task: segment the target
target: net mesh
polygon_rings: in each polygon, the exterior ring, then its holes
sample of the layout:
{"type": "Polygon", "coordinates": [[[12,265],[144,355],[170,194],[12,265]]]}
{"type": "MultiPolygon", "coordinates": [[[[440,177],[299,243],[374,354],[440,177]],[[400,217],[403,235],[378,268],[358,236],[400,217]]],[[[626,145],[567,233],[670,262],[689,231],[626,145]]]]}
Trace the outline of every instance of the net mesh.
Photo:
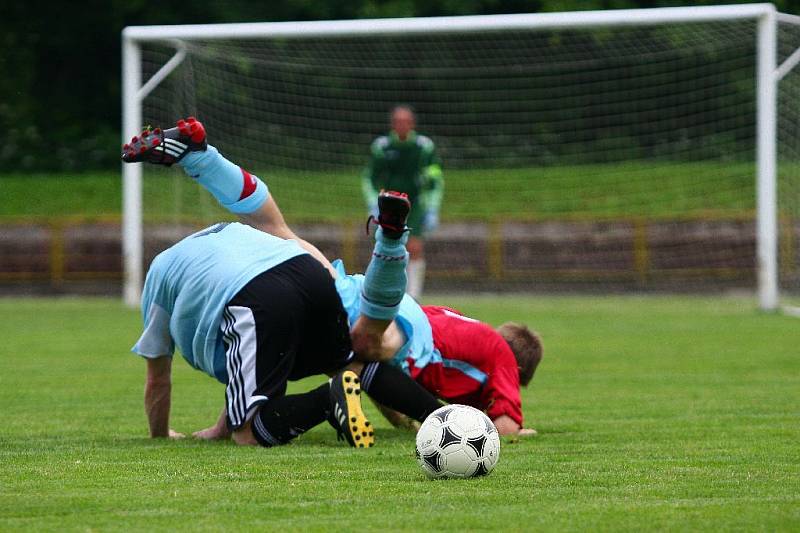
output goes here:
{"type": "MultiPolygon", "coordinates": [[[[440,229],[428,239],[427,254],[432,281],[487,285],[562,286],[607,290],[619,287],[686,289],[755,286],[755,239],[756,25],[751,21],[610,28],[409,35],[207,41],[185,41],[188,57],[143,103],[145,123],[168,126],[178,117],[193,114],[206,124],[211,144],[266,181],[290,224],[315,237],[325,252],[346,258],[354,269],[363,268],[369,243],[357,234],[366,213],[358,184],[374,138],[388,131],[388,112],[395,103],[411,104],[417,111],[418,131],[433,138],[443,162],[446,185],[440,229]]],[[[798,97],[800,74],[792,73],[780,85],[779,113],[781,282],[787,289],[797,289],[800,258],[798,214],[798,97]]],[[[145,221],[151,224],[205,223],[228,217],[207,194],[177,171],[147,168],[145,176],[145,221]]],[[[147,79],[175,53],[168,43],[150,43],[143,48],[143,79],[147,79]]],[[[785,59],[800,43],[800,29],[781,23],[779,53],[785,59]]]]}
{"type": "MultiPolygon", "coordinates": [[[[779,277],[784,303],[800,307],[800,228],[800,150],[800,69],[794,68],[779,82],[777,118],[778,160],[779,261],[779,277]]],[[[784,63],[800,46],[800,25],[785,22],[778,25],[778,64],[784,63]]]]}

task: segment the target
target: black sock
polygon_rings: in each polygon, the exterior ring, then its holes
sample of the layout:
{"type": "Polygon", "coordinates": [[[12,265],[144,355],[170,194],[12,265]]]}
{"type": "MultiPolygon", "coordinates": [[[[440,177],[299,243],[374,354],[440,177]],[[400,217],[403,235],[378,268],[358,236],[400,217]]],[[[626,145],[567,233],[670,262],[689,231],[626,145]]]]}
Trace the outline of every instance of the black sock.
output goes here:
{"type": "Polygon", "coordinates": [[[361,373],[361,388],[371,396],[374,400],[383,405],[421,422],[431,413],[443,405],[434,396],[399,369],[384,363],[373,362],[365,365],[361,373]]]}
{"type": "Polygon", "coordinates": [[[330,386],[327,382],[323,385],[306,393],[279,397],[268,401],[262,405],[254,416],[252,422],[252,432],[258,442],[263,446],[268,447],[284,444],[325,420],[328,414],[330,402],[330,386]]]}

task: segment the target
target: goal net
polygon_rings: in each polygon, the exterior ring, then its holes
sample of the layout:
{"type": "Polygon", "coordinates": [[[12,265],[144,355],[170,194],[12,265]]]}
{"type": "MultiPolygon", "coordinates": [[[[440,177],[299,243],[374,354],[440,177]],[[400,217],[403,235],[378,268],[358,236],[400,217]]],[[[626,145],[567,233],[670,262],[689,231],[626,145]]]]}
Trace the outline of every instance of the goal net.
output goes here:
{"type": "MultiPolygon", "coordinates": [[[[206,124],[210,142],[229,158],[265,180],[290,224],[330,256],[344,257],[350,271],[364,268],[370,244],[362,234],[366,212],[359,184],[374,137],[387,133],[389,109],[400,103],[415,107],[418,131],[432,138],[442,159],[446,186],[440,228],[430,236],[426,250],[431,288],[525,288],[533,290],[686,290],[756,289],[759,274],[757,204],[759,101],[759,17],[728,17],[664,21],[657,16],[674,10],[635,12],[640,23],[582,24],[597,13],[526,16],[532,23],[456,30],[434,18],[426,31],[420,18],[408,21],[408,31],[381,31],[381,24],[354,23],[352,31],[320,31],[327,23],[298,23],[296,33],[286,24],[265,25],[263,35],[233,35],[225,38],[188,29],[139,40],[141,81],[160,76],[178,49],[183,60],[141,100],[141,124],[168,126],[177,118],[193,114],[206,124]]],[[[782,294],[800,290],[800,116],[800,74],[788,69],[777,91],[777,267],[782,294]]],[[[179,170],[147,167],[143,179],[144,261],[194,226],[231,217],[179,170]]],[[[777,66],[785,62],[800,45],[800,27],[783,18],[776,26],[777,66]]]]}

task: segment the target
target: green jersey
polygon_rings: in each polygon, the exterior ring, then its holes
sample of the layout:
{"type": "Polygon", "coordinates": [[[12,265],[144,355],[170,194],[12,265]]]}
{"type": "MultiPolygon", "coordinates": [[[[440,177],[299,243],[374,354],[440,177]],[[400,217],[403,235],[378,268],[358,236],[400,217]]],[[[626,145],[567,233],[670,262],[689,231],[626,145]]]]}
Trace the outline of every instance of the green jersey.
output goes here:
{"type": "Polygon", "coordinates": [[[443,190],[443,178],[440,163],[433,141],[429,138],[412,131],[405,141],[401,141],[394,132],[377,138],[372,144],[370,162],[362,177],[362,191],[366,202],[371,210],[376,205],[378,191],[383,189],[407,193],[412,205],[412,210],[422,214],[429,211],[439,212],[443,190]]]}

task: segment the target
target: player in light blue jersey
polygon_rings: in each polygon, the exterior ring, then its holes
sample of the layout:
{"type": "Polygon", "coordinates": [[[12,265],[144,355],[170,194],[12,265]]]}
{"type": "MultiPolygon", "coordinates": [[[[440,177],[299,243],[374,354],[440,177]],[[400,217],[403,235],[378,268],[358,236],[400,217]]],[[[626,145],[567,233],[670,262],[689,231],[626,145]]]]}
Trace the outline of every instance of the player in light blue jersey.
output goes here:
{"type": "Polygon", "coordinates": [[[397,312],[405,287],[407,198],[390,192],[380,194],[375,250],[360,293],[360,315],[350,331],[348,318],[333,282],[334,269],[316,248],[291,233],[264,182],[228,161],[207,143],[203,125],[191,118],[170,130],[146,130],[123,147],[123,161],[133,163],[141,161],[166,165],[178,163],[221,203],[248,224],[218,224],[188,237],[157,256],[149,270],[141,302],[145,329],[133,350],[148,360],[145,402],[152,437],[171,435],[168,423],[171,389],[170,378],[172,355],[176,346],[191,365],[226,384],[226,406],[217,424],[194,435],[205,439],[231,436],[238,444],[282,445],[327,418],[352,446],[367,447],[373,443],[373,431],[360,406],[360,387],[383,404],[421,421],[440,404],[399,370],[378,361],[385,331],[397,312]],[[336,374],[330,382],[304,394],[286,395],[286,381],[321,373],[336,374]]]}
{"type": "MultiPolygon", "coordinates": [[[[424,312],[420,306],[410,294],[405,294],[402,298],[392,325],[388,327],[383,337],[380,353],[381,360],[388,361],[408,374],[408,358],[413,357],[421,367],[434,357],[434,347],[432,331],[424,312]]],[[[365,282],[365,276],[361,274],[347,274],[343,262],[339,258],[331,264],[337,273],[335,281],[336,288],[351,322],[355,322],[362,314],[361,300],[360,296],[365,282]]]]}
{"type": "Polygon", "coordinates": [[[134,348],[135,353],[145,356],[155,356],[173,352],[176,345],[189,365],[225,382],[228,375],[223,337],[220,325],[227,303],[253,278],[293,258],[307,253],[295,241],[282,239],[240,223],[220,223],[187,237],[158,255],[151,264],[142,295],[142,307],[147,328],[134,348]],[[229,250],[238,250],[235,255],[229,250]]]}

